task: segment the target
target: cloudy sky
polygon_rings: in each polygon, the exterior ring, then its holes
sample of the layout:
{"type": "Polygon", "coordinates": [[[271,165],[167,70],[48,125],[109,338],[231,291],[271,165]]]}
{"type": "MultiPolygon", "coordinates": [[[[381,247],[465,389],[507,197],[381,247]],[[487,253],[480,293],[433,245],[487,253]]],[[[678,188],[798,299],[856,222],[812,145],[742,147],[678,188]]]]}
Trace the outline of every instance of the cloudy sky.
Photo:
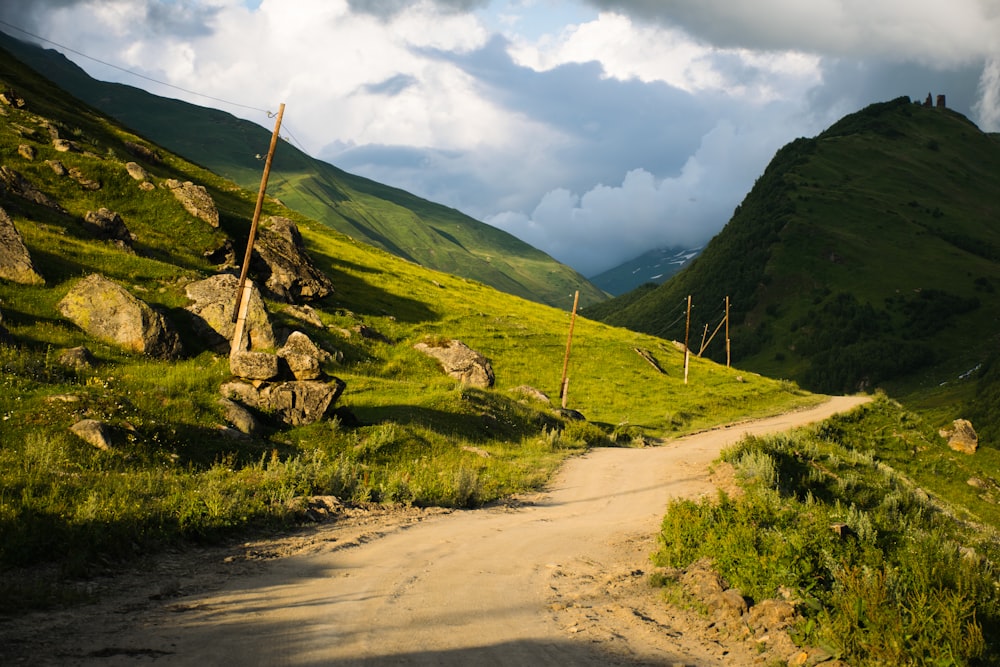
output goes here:
{"type": "MultiPolygon", "coordinates": [[[[1000,131],[1000,3],[995,0],[382,0],[32,0],[0,4],[0,20],[95,59],[141,74],[143,79],[68,51],[64,53],[97,78],[136,85],[156,93],[222,109],[272,129],[274,122],[258,109],[275,110],[284,101],[286,137],[304,150],[337,166],[450,206],[510,232],[590,276],[656,247],[701,244],[720,229],[778,148],[797,137],[815,135],[843,115],[870,103],[907,95],[947,94],[949,105],[990,131],[1000,131]],[[197,91],[232,105],[178,90],[197,91]]],[[[0,28],[23,39],[24,34],[0,24],[0,28]]]]}

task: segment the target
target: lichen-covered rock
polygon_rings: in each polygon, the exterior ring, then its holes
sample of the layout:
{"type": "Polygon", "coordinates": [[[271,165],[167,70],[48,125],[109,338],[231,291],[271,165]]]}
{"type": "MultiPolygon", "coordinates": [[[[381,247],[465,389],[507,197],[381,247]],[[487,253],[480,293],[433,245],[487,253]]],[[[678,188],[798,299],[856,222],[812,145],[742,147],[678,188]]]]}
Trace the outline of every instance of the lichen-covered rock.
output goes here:
{"type": "Polygon", "coordinates": [[[31,285],[43,284],[44,280],[35,270],[29,253],[11,219],[4,210],[0,207],[0,278],[20,284],[31,285]]]}
{"type": "MultiPolygon", "coordinates": [[[[234,313],[238,305],[239,278],[231,274],[218,274],[207,279],[186,285],[186,295],[194,302],[185,308],[195,317],[195,323],[211,347],[222,353],[228,352],[235,328],[234,313]]],[[[245,327],[245,348],[252,350],[272,349],[276,347],[275,337],[266,307],[256,287],[252,283],[245,327]]]]}
{"type": "Polygon", "coordinates": [[[22,144],[18,146],[18,154],[27,160],[34,160],[36,156],[36,151],[34,147],[28,144],[22,144]]]}
{"type": "Polygon", "coordinates": [[[332,354],[315,343],[304,333],[300,331],[294,331],[288,335],[285,344],[276,352],[287,367],[281,370],[290,372],[293,377],[298,380],[311,380],[322,379],[324,375],[322,368],[323,364],[333,359],[342,360],[342,353],[332,354]]]}
{"type": "Polygon", "coordinates": [[[486,388],[492,387],[495,380],[495,376],[490,362],[483,356],[470,348],[460,341],[453,339],[439,344],[417,343],[414,348],[438,360],[447,374],[452,377],[467,385],[486,388]]]}
{"type": "Polygon", "coordinates": [[[174,195],[183,206],[188,213],[204,221],[213,227],[219,227],[219,213],[214,201],[204,186],[197,185],[189,181],[182,183],[174,179],[169,179],[163,183],[174,195]]]}
{"type": "Polygon", "coordinates": [[[281,300],[290,303],[320,299],[335,291],[329,278],[317,268],[307,253],[300,233],[294,222],[288,218],[273,216],[263,225],[254,246],[253,265],[264,281],[265,288],[281,300]]]}
{"type": "Polygon", "coordinates": [[[269,380],[277,378],[279,374],[278,356],[270,353],[255,351],[235,351],[230,356],[230,371],[234,376],[251,380],[269,380]]]}
{"type": "Polygon", "coordinates": [[[90,335],[128,350],[149,356],[173,360],[181,355],[182,349],[178,334],[164,316],[117,284],[98,274],[92,274],[77,283],[58,304],[59,312],[90,335]]]}

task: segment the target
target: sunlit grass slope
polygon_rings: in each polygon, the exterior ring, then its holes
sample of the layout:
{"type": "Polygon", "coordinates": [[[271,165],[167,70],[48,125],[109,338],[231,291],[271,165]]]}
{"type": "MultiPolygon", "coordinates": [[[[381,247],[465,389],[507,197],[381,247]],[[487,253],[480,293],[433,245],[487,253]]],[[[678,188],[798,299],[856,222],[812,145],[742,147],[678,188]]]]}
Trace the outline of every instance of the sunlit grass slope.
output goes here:
{"type": "MultiPolygon", "coordinates": [[[[279,303],[268,302],[278,330],[300,329],[326,348],[343,354],[324,369],[347,382],[336,416],[309,426],[286,428],[261,416],[264,429],[255,436],[235,438],[225,430],[218,386],[229,378],[228,360],[207,350],[185,311],[185,285],[216,272],[204,255],[228,237],[243,251],[256,195],[121,128],[0,51],[0,88],[16,90],[25,108],[0,107],[0,154],[4,163],[64,207],[61,213],[2,191],[0,201],[22,235],[45,285],[25,286],[0,281],[0,311],[6,334],[0,348],[0,569],[54,561],[74,572],[185,540],[204,540],[251,526],[284,525],[298,517],[307,497],[333,494],[346,501],[470,507],[540,486],[563,457],[595,445],[631,446],[745,417],[778,412],[816,399],[791,385],[695,358],[685,385],[681,353],[671,342],[578,318],[574,330],[567,403],[589,421],[569,421],[555,412],[571,316],[567,311],[519,298],[467,278],[432,270],[350,238],[268,199],[264,212],[297,219],[310,255],[335,283],[335,294],[314,305],[322,326],[299,321],[279,303]],[[59,315],[56,305],[78,278],[99,271],[164,312],[180,331],[186,353],[178,362],[162,362],[128,354],[92,339],[59,315]],[[124,162],[137,159],[132,143],[155,150],[162,158],[142,161],[157,182],[170,177],[206,186],[220,209],[218,230],[190,216],[165,188],[143,191],[124,169],[124,162]],[[465,388],[443,374],[436,362],[414,350],[415,342],[458,338],[492,360],[497,385],[490,389],[465,388]],[[133,256],[90,236],[80,223],[86,212],[103,206],[118,212],[135,236],[133,256]],[[122,441],[111,451],[99,451],[70,434],[69,427],[82,418],[99,419],[118,429],[122,441]],[[98,360],[95,367],[75,370],[56,361],[61,350],[85,344],[98,360]],[[99,190],[83,190],[73,178],[57,177],[45,161],[57,159],[103,184],[99,190]],[[78,149],[57,154],[43,126],[48,121],[78,149]],[[550,394],[553,405],[523,396],[521,384],[550,394]],[[635,348],[654,356],[666,373],[658,372],[635,348]],[[23,144],[36,150],[32,160],[18,153],[23,144]]],[[[16,607],[26,594],[15,578],[5,578],[0,597],[16,607]]]]}
{"type": "MultiPolygon", "coordinates": [[[[283,141],[275,158],[270,192],[286,206],[349,236],[425,266],[474,279],[511,294],[570,310],[574,291],[580,290],[582,304],[596,303],[607,296],[577,272],[509,234],[452,209],[405,192],[347,172],[305,154],[290,141],[283,141]]],[[[271,136],[267,129],[224,112],[150,94],[133,87],[96,81],[60,54],[21,42],[0,33],[0,44],[69,92],[158,144],[250,190],[257,191],[262,167],[261,155],[266,153],[271,136]]],[[[294,138],[295,109],[286,110],[284,138],[294,138]]],[[[334,109],[329,122],[337,123],[334,109]]]]}

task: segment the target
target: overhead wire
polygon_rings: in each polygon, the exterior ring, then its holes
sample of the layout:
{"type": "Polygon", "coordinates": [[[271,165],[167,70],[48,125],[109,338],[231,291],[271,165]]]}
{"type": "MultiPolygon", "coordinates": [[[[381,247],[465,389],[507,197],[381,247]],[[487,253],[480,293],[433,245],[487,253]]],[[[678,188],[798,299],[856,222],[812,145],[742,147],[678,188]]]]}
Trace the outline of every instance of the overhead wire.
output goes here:
{"type": "Polygon", "coordinates": [[[196,96],[233,106],[268,114],[269,117],[273,117],[272,112],[262,108],[217,97],[172,84],[108,62],[36,34],[1,19],[0,24],[24,34],[108,67],[139,78],[196,96]]]}

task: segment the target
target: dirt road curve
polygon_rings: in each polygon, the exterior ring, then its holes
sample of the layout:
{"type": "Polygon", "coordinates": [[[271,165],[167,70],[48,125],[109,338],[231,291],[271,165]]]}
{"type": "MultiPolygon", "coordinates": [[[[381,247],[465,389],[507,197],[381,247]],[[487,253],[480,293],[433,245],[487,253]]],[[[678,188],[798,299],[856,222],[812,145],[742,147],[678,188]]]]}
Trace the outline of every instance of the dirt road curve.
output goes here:
{"type": "Polygon", "coordinates": [[[756,659],[750,648],[727,647],[669,614],[645,581],[657,530],[668,499],[713,493],[706,468],[722,448],[748,433],[770,433],[813,422],[857,405],[866,399],[841,397],[805,411],[699,434],[659,447],[639,449],[599,449],[568,462],[547,492],[501,508],[436,514],[365,539],[342,539],[333,528],[320,545],[227,580],[215,590],[176,597],[158,606],[140,609],[118,628],[60,655],[64,664],[251,665],[465,665],[751,664],[756,659]]]}

